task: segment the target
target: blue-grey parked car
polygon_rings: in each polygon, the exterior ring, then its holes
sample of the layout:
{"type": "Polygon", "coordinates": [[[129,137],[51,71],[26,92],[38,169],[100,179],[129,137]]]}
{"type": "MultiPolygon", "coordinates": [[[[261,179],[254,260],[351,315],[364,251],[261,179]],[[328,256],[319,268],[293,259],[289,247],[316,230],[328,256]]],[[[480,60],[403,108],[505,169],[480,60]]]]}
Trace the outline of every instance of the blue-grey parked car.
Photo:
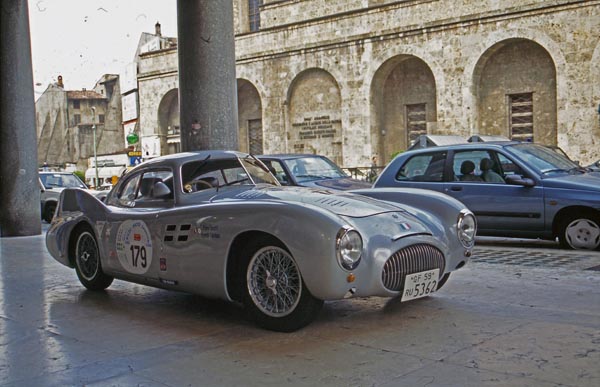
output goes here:
{"type": "Polygon", "coordinates": [[[262,155],[256,156],[267,166],[282,185],[301,186],[330,189],[345,191],[358,189],[371,188],[372,184],[366,181],[351,178],[337,165],[325,156],[310,154],[276,154],[272,155],[262,155]]]}
{"type": "Polygon", "coordinates": [[[401,154],[391,161],[375,182],[373,187],[409,187],[430,189],[448,194],[463,202],[476,215],[478,223],[478,235],[535,238],[553,240],[557,237],[564,247],[576,249],[600,249],[600,173],[578,165],[564,156],[547,147],[538,144],[515,142],[496,142],[443,146],[410,151],[401,154]]]}

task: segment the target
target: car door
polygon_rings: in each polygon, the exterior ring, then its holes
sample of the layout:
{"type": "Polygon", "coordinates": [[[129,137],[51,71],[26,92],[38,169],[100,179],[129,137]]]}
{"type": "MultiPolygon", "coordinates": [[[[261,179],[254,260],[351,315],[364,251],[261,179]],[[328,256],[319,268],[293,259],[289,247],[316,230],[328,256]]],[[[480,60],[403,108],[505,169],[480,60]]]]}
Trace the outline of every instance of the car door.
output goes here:
{"type": "Polygon", "coordinates": [[[470,150],[451,151],[449,155],[450,165],[452,169],[446,176],[454,176],[444,183],[444,192],[464,203],[478,217],[478,235],[531,236],[541,236],[540,232],[544,229],[544,208],[543,187],[538,184],[531,186],[515,185],[500,181],[493,182],[484,180],[483,173],[480,167],[484,158],[489,160],[483,163],[492,165],[493,173],[505,179],[507,175],[519,175],[528,177],[523,169],[507,156],[494,150],[480,149],[468,149],[470,150]],[[469,163],[474,164],[475,170],[470,174],[466,174],[465,166],[469,163]]]}
{"type": "Polygon", "coordinates": [[[164,169],[148,169],[126,176],[115,195],[110,198],[108,204],[111,210],[107,217],[105,240],[107,244],[108,254],[106,265],[109,270],[118,272],[125,276],[132,277],[141,282],[154,281],[158,278],[160,263],[158,257],[162,248],[161,229],[158,223],[158,216],[160,212],[173,206],[172,185],[172,171],[164,169]],[[157,197],[157,183],[164,184],[172,193],[163,197],[157,197]]]}

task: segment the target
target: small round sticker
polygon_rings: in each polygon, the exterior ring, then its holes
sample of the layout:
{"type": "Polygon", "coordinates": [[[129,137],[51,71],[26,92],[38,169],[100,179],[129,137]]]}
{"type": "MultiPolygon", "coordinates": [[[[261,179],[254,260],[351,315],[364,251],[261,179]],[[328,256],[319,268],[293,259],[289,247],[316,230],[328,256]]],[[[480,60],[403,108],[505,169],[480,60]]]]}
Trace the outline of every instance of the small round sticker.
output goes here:
{"type": "Polygon", "coordinates": [[[119,227],[116,238],[116,248],[119,260],[124,269],[131,273],[138,274],[142,274],[146,273],[152,261],[152,242],[150,232],[147,226],[143,221],[137,220],[125,220],[119,227]]]}

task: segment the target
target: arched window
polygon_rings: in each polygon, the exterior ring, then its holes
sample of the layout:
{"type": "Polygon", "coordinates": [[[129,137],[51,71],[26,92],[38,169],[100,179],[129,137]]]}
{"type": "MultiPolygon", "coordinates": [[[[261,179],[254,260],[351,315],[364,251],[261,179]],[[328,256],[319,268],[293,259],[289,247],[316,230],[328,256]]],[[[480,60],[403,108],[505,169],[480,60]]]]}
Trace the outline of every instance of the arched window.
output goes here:
{"type": "Polygon", "coordinates": [[[258,31],[260,28],[260,7],[262,4],[262,0],[248,0],[249,12],[249,17],[250,31],[258,31]]]}

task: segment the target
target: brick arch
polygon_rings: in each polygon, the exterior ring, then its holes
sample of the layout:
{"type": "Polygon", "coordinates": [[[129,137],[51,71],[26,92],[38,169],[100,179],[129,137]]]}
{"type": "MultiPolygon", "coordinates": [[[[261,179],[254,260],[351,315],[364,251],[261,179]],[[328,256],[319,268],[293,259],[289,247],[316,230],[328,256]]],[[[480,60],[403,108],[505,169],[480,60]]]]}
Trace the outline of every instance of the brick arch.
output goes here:
{"type": "Polygon", "coordinates": [[[179,89],[174,88],[167,91],[160,100],[157,110],[157,116],[158,132],[160,140],[160,144],[161,154],[167,154],[177,152],[177,148],[170,149],[168,143],[169,137],[177,137],[179,134],[180,119],[179,106],[179,89]]]}
{"type": "Polygon", "coordinates": [[[256,71],[250,67],[244,66],[237,66],[236,69],[237,81],[239,82],[241,80],[249,82],[257,91],[261,100],[269,97],[268,90],[271,88],[264,85],[263,80],[256,76],[255,73],[256,71]]]}
{"type": "Polygon", "coordinates": [[[315,153],[325,155],[339,164],[343,164],[342,139],[342,124],[341,119],[342,97],[339,84],[332,74],[321,68],[309,68],[298,73],[290,83],[286,95],[286,116],[288,132],[288,151],[294,153],[315,153]]]}
{"type": "Polygon", "coordinates": [[[519,38],[510,38],[499,42],[488,48],[480,57],[473,69],[472,86],[474,114],[472,130],[480,134],[507,136],[524,136],[515,138],[523,140],[530,139],[531,134],[527,134],[529,130],[533,130],[533,141],[550,145],[557,145],[557,79],[556,66],[550,54],[545,48],[532,40],[519,38]]]}
{"type": "Polygon", "coordinates": [[[237,85],[238,109],[238,128],[239,150],[245,152],[250,152],[255,154],[259,154],[263,153],[263,140],[262,119],[263,115],[262,100],[260,93],[254,83],[247,79],[237,78],[237,85]]]}
{"type": "MultiPolygon", "coordinates": [[[[467,125],[470,129],[475,130],[478,120],[477,97],[476,99],[478,80],[480,75],[481,65],[485,63],[486,59],[505,43],[510,41],[525,40],[534,42],[546,51],[550,57],[554,65],[556,74],[565,74],[567,65],[566,60],[559,44],[542,32],[534,29],[523,29],[500,30],[481,38],[477,44],[479,47],[480,55],[467,58],[464,69],[462,84],[469,87],[463,87],[463,116],[467,118],[467,125]]],[[[567,86],[565,77],[556,76],[556,81],[557,127],[557,131],[560,136],[561,130],[558,123],[564,122],[564,108],[569,98],[570,91],[567,86]]]]}
{"type": "Polygon", "coordinates": [[[402,54],[390,58],[382,64],[373,75],[370,88],[371,143],[376,144],[377,152],[382,163],[389,161],[394,153],[406,149],[419,133],[413,131],[409,134],[408,127],[412,130],[419,128],[424,133],[436,133],[437,119],[437,98],[438,89],[436,79],[433,72],[427,63],[418,56],[402,54]]]}
{"type": "Polygon", "coordinates": [[[592,91],[592,96],[593,100],[592,102],[596,107],[597,109],[600,104],[600,44],[599,42],[593,53],[590,65],[590,71],[593,90],[592,91]]]}
{"type": "MultiPolygon", "coordinates": [[[[600,42],[596,47],[592,56],[590,67],[591,80],[592,84],[592,105],[596,113],[594,121],[592,125],[592,139],[600,139],[600,42]]],[[[600,144],[592,144],[590,158],[592,160],[596,160],[600,159],[600,144]]]]}

